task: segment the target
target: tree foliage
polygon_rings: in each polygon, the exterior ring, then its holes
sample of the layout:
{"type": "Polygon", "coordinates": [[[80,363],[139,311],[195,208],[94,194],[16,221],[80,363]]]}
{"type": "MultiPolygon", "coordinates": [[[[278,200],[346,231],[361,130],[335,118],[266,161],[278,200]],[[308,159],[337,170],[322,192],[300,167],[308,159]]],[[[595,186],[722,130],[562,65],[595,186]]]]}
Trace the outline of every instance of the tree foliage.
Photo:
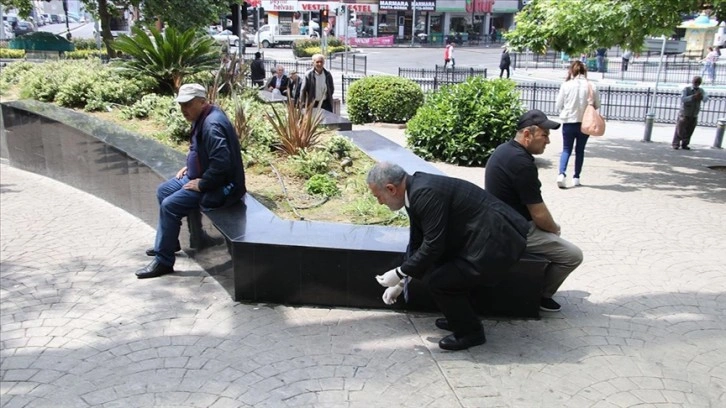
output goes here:
{"type": "Polygon", "coordinates": [[[529,49],[535,52],[543,52],[550,48],[572,54],[591,51],[599,47],[610,47],[618,45],[633,50],[641,50],[646,38],[651,36],[670,35],[682,21],[681,14],[688,14],[708,8],[722,21],[726,7],[726,0],[533,0],[515,17],[516,28],[505,36],[512,48],[516,50],[529,49]]]}
{"type": "Polygon", "coordinates": [[[229,1],[207,0],[146,0],[141,3],[142,14],[148,19],[159,19],[163,21],[168,25],[182,31],[192,28],[200,28],[219,20],[220,16],[224,16],[230,12],[229,1]]]}

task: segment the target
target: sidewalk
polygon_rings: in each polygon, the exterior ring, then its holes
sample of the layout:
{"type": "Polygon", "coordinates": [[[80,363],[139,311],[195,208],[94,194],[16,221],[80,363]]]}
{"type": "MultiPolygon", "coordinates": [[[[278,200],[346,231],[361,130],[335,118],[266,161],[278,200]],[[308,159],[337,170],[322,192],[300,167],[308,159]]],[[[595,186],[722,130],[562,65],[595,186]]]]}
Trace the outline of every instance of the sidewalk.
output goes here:
{"type": "MultiPolygon", "coordinates": [[[[707,134],[695,136],[693,151],[674,151],[659,140],[672,133],[670,126],[654,132],[653,143],[641,143],[642,124],[609,122],[607,136],[589,140],[582,187],[559,190],[554,184],[561,143],[557,130],[545,153],[537,158],[545,201],[562,227],[563,235],[583,248],[585,260],[554,297],[563,305],[562,313],[543,313],[542,320],[483,320],[488,343],[463,352],[443,352],[435,343],[446,333],[434,328],[435,314],[237,303],[191,259],[181,256],[174,275],[139,281],[132,273],[149,261],[142,251],[154,239],[153,229],[108,203],[51,180],[0,163],[0,358],[0,397],[3,407],[438,407],[626,407],[637,406],[710,407],[726,405],[726,216],[726,173],[705,167],[726,164],[726,151],[703,147],[707,134]]],[[[447,173],[482,185],[484,170],[435,163],[447,173]]],[[[366,126],[401,144],[405,139],[402,129],[372,125],[366,126]]]]}

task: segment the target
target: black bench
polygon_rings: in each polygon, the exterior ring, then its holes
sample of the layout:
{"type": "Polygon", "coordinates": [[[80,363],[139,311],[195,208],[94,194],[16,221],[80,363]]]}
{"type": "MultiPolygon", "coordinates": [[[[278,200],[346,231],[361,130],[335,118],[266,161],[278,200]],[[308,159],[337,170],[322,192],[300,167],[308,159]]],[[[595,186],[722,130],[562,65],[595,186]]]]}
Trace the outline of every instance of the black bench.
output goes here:
{"type": "MultiPolygon", "coordinates": [[[[237,301],[373,308],[386,308],[381,299],[383,290],[374,279],[375,275],[401,264],[408,238],[408,230],[404,228],[282,220],[248,194],[240,205],[190,216],[180,238],[186,251],[220,282],[237,301]]],[[[158,214],[154,191],[160,182],[174,175],[183,161],[183,155],[153,141],[119,129],[115,126],[73,111],[34,101],[3,102],[2,116],[6,130],[0,142],[0,156],[16,167],[51,177],[105,199],[155,227],[158,214]]],[[[495,288],[476,288],[471,295],[481,314],[526,317],[538,317],[545,261],[527,256],[514,267],[506,279],[495,288]]],[[[395,161],[410,172],[423,171],[438,173],[436,169],[407,150],[373,132],[347,131],[342,133],[375,159],[395,161]]],[[[411,286],[411,303],[398,302],[394,307],[412,310],[436,310],[424,286],[415,280],[411,286]]]]}

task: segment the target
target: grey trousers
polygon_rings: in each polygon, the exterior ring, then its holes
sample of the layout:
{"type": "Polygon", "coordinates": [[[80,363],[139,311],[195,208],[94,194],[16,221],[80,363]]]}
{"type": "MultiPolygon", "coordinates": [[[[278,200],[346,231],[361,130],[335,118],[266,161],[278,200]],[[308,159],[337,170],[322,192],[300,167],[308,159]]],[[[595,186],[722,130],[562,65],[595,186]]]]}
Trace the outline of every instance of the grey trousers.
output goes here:
{"type": "Polygon", "coordinates": [[[557,291],[561,285],[571,272],[577,268],[583,261],[583,254],[579,247],[553,233],[542,230],[536,227],[533,222],[530,222],[530,227],[527,238],[527,252],[539,255],[547,259],[550,263],[545,272],[545,282],[542,296],[546,298],[551,298],[557,291]]]}

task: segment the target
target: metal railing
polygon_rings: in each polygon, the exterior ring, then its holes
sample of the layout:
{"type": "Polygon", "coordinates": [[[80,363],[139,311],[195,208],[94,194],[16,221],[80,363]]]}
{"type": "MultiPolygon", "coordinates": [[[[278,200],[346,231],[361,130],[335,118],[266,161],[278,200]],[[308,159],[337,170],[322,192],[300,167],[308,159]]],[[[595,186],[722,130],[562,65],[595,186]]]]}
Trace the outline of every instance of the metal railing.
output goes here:
{"type": "Polygon", "coordinates": [[[327,60],[328,69],[334,69],[342,71],[345,71],[347,66],[347,71],[367,75],[367,56],[354,53],[337,53],[331,55],[327,60]]]}
{"type": "MultiPolygon", "coordinates": [[[[643,122],[649,109],[653,95],[653,88],[623,88],[608,86],[598,88],[601,104],[599,111],[607,120],[630,121],[643,122]]],[[[548,115],[556,116],[560,113],[555,106],[559,85],[555,84],[519,83],[516,88],[520,91],[520,98],[528,109],[540,109],[548,115]]],[[[681,90],[663,89],[658,91],[655,97],[654,109],[656,116],[654,120],[658,123],[676,123],[681,105],[681,90]]],[[[719,117],[723,117],[726,110],[726,94],[716,94],[710,93],[708,102],[702,104],[698,120],[699,126],[717,127],[719,117]]]]}
{"type": "MultiPolygon", "coordinates": [[[[610,52],[607,57],[605,73],[595,72],[595,58],[590,56],[586,61],[589,71],[589,76],[598,75],[603,78],[646,82],[655,82],[658,74],[658,67],[660,59],[660,55],[650,55],[631,58],[626,69],[619,52],[610,52]]],[[[659,82],[690,83],[693,77],[698,75],[703,77],[704,83],[726,85],[726,64],[717,63],[714,68],[714,80],[704,71],[704,65],[696,60],[690,59],[683,55],[664,55],[659,82]]],[[[562,69],[564,78],[566,69],[569,65],[572,58],[559,52],[549,51],[544,54],[522,53],[512,53],[512,66],[516,69],[562,69]]]]}
{"type": "MultiPolygon", "coordinates": [[[[601,103],[600,112],[607,120],[643,122],[649,110],[653,96],[653,88],[625,88],[609,86],[598,88],[601,103]]],[[[559,84],[544,84],[531,82],[517,84],[516,89],[520,91],[520,98],[527,109],[538,109],[552,116],[556,116],[560,113],[556,108],[556,101],[559,90],[559,84]]],[[[681,107],[681,90],[660,89],[655,96],[654,107],[656,123],[676,124],[678,118],[678,113],[681,107]]],[[[723,117],[726,110],[726,93],[709,93],[709,101],[702,104],[698,122],[699,126],[717,127],[718,119],[723,117]]],[[[423,91],[435,91],[441,86],[448,83],[439,82],[436,78],[408,78],[420,85],[423,91]]],[[[342,75],[342,97],[344,104],[350,84],[363,76],[348,76],[342,75]]]]}

